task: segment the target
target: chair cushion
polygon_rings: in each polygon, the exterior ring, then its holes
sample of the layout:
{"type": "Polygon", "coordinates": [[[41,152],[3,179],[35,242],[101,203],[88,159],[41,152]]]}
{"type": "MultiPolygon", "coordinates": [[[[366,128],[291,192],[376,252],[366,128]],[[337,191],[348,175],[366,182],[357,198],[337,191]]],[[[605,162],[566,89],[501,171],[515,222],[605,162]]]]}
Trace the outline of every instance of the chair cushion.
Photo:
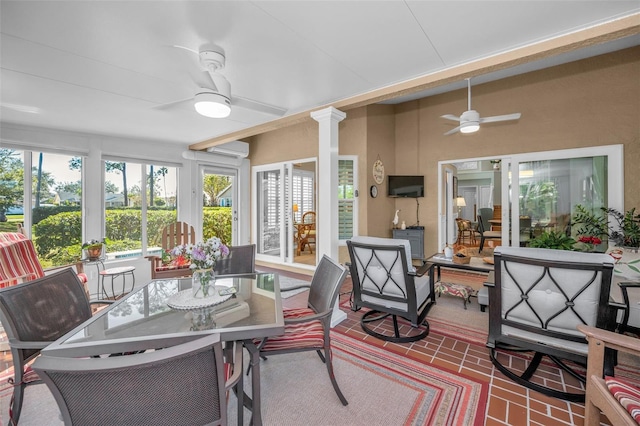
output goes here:
{"type": "MultiPolygon", "coordinates": [[[[417,307],[419,308],[427,299],[430,295],[430,282],[428,277],[422,276],[424,277],[414,277],[414,281],[416,292],[417,307]]],[[[406,303],[382,299],[366,295],[362,295],[362,301],[373,303],[402,311],[409,311],[406,303]]]]}
{"type": "Polygon", "coordinates": [[[156,269],[156,271],[163,271],[181,269],[189,269],[190,265],[189,264],[185,265],[179,265],[181,266],[169,264],[167,265],[158,266],[156,269]]]}
{"type": "Polygon", "coordinates": [[[407,263],[407,268],[409,272],[415,272],[416,270],[412,263],[411,250],[410,241],[403,239],[396,239],[376,237],[364,236],[355,236],[351,238],[351,241],[362,244],[378,245],[383,246],[387,245],[396,246],[403,245],[405,248],[405,252],[407,263]]]}
{"type": "Polygon", "coordinates": [[[606,376],[605,378],[605,382],[609,390],[625,409],[629,412],[636,422],[640,423],[640,388],[625,380],[616,377],[606,376]]]}
{"type": "MultiPolygon", "coordinates": [[[[309,322],[290,324],[285,324],[285,335],[269,337],[265,345],[260,351],[270,351],[300,348],[313,348],[322,349],[324,345],[324,331],[320,320],[309,321],[309,322]]],[[[287,319],[296,319],[315,314],[313,310],[309,308],[300,308],[298,309],[285,309],[283,312],[285,323],[287,319]]],[[[257,339],[253,342],[258,345],[261,341],[257,339]]]]}

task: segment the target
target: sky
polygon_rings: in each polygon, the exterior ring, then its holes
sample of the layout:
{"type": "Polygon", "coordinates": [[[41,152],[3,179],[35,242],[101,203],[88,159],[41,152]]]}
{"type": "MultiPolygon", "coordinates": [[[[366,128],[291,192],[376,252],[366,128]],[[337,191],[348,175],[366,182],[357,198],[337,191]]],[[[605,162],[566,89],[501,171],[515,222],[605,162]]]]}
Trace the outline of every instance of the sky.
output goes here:
{"type": "MultiPolygon", "coordinates": [[[[80,170],[73,170],[69,168],[69,161],[73,156],[61,154],[47,153],[43,153],[43,170],[50,173],[55,180],[56,184],[66,182],[76,182],[82,179],[80,170]]],[[[140,170],[139,166],[127,167],[127,186],[130,188],[135,185],[140,186],[140,170]]],[[[113,183],[117,187],[119,191],[122,191],[122,176],[120,172],[110,172],[105,174],[106,181],[113,183]]],[[[169,172],[166,177],[168,197],[174,195],[175,191],[169,182],[176,182],[175,168],[168,168],[169,172]]],[[[33,166],[38,167],[39,152],[33,152],[33,166]]],[[[160,196],[164,197],[164,186],[161,179],[158,181],[160,189],[160,196]]],[[[54,189],[56,185],[51,188],[54,189]]]]}

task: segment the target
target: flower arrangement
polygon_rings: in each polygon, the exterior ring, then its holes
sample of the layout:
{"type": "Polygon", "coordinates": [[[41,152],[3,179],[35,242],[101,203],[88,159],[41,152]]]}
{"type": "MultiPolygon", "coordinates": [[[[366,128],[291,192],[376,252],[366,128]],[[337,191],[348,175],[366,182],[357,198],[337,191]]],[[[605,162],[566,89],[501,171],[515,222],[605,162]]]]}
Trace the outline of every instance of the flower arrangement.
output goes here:
{"type": "Polygon", "coordinates": [[[229,254],[229,248],[217,237],[211,237],[207,241],[194,244],[179,245],[172,249],[171,254],[174,258],[174,264],[178,264],[185,265],[190,262],[189,268],[193,270],[192,283],[192,293],[194,298],[205,298],[213,295],[213,291],[215,279],[215,274],[213,270],[218,259],[229,254]]]}
{"type": "Polygon", "coordinates": [[[190,269],[210,269],[214,268],[217,260],[221,257],[229,254],[229,248],[217,237],[213,237],[204,242],[199,242],[195,244],[191,244],[179,245],[172,249],[171,254],[174,258],[174,262],[178,262],[183,265],[190,261],[190,269]]]}

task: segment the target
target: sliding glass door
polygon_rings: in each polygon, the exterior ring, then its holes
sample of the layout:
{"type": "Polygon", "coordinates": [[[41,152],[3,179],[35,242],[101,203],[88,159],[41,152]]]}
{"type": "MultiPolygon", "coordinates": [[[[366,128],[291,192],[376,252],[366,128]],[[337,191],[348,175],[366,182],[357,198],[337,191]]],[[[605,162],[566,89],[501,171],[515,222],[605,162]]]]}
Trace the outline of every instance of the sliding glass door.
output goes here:
{"type": "MultiPolygon", "coordinates": [[[[623,210],[623,162],[621,145],[518,154],[507,157],[490,157],[444,162],[440,164],[443,180],[454,169],[458,191],[457,195],[465,198],[464,217],[473,221],[480,207],[491,207],[494,211],[494,223],[502,229],[501,245],[528,246],[531,240],[547,232],[561,232],[574,237],[576,232],[571,227],[571,219],[578,205],[596,213],[600,207],[610,207],[623,210]]],[[[451,223],[454,211],[447,208],[454,199],[446,184],[440,186],[440,250],[449,239],[448,230],[441,228],[451,223]]]]}

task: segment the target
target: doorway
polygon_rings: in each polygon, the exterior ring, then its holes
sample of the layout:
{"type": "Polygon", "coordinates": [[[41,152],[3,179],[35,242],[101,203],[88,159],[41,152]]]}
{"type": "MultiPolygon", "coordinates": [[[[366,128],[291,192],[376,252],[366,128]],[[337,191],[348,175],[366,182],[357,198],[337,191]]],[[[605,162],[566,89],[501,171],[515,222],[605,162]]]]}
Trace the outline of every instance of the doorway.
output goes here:
{"type": "Polygon", "coordinates": [[[252,172],[254,192],[253,196],[255,208],[253,212],[253,238],[257,246],[256,259],[273,263],[290,264],[312,267],[316,265],[317,251],[315,245],[315,220],[310,220],[316,210],[316,159],[304,159],[295,161],[253,167],[252,172]],[[307,221],[309,226],[302,226],[303,220],[307,221]]]}
{"type": "Polygon", "coordinates": [[[220,238],[224,244],[231,245],[237,244],[238,224],[240,220],[239,216],[237,186],[237,170],[213,167],[202,167],[202,207],[201,222],[203,239],[206,240],[215,236],[220,238]]]}

